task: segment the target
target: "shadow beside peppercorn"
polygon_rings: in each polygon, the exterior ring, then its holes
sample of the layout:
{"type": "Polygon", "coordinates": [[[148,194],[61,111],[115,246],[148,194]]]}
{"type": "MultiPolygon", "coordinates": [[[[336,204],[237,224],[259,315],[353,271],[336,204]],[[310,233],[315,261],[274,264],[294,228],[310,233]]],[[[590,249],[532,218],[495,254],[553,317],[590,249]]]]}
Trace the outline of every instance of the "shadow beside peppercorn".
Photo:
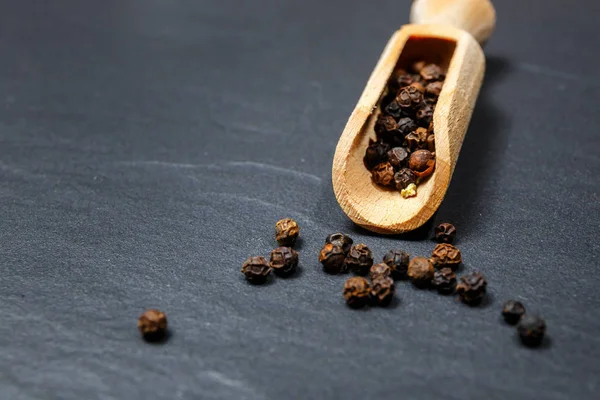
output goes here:
{"type": "Polygon", "coordinates": [[[158,336],[145,336],[144,339],[146,343],[153,345],[162,345],[169,341],[173,334],[171,330],[167,329],[164,333],[158,336]]]}
{"type": "Polygon", "coordinates": [[[541,343],[539,345],[535,346],[530,346],[523,344],[518,334],[516,333],[515,332],[514,338],[515,342],[521,347],[532,350],[533,351],[544,351],[550,349],[552,345],[552,339],[548,336],[544,336],[541,343]]]}

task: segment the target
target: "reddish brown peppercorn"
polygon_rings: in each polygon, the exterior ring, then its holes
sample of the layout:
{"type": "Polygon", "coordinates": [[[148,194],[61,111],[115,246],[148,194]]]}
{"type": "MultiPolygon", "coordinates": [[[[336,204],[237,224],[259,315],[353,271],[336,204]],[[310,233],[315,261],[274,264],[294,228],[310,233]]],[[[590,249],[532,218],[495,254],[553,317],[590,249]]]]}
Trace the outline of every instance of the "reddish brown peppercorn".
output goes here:
{"type": "Polygon", "coordinates": [[[388,161],[393,167],[398,168],[402,167],[408,160],[409,153],[405,148],[401,147],[396,147],[387,152],[388,161]]]}
{"type": "Polygon", "coordinates": [[[371,280],[375,280],[379,277],[391,277],[392,271],[392,270],[387,264],[383,263],[378,263],[380,264],[375,264],[370,268],[369,273],[371,280]]]}
{"type": "Polygon", "coordinates": [[[456,281],[457,281],[455,273],[449,268],[441,268],[443,269],[434,272],[434,276],[432,282],[432,286],[436,288],[440,294],[450,294],[454,292],[456,285],[456,281]]]}
{"type": "Polygon", "coordinates": [[[394,170],[392,166],[389,162],[385,162],[378,165],[373,168],[371,172],[372,174],[372,178],[373,182],[379,185],[384,186],[389,186],[393,184],[394,180],[394,170]]]}
{"type": "Polygon", "coordinates": [[[429,134],[427,137],[426,143],[427,145],[427,150],[428,150],[433,153],[434,151],[435,153],[435,138],[434,134],[429,134]]]}
{"type": "Polygon", "coordinates": [[[458,267],[462,261],[462,256],[460,250],[454,246],[450,244],[445,243],[441,243],[436,245],[432,253],[431,260],[437,268],[442,268],[447,267],[455,271],[459,268],[458,267]]]}
{"type": "Polygon", "coordinates": [[[414,131],[409,134],[405,137],[405,141],[407,146],[411,151],[415,151],[415,150],[424,148],[426,146],[426,142],[428,134],[427,129],[420,127],[414,131]]]}
{"type": "Polygon", "coordinates": [[[396,279],[404,279],[407,277],[407,273],[409,262],[409,254],[401,250],[391,250],[385,254],[383,258],[383,263],[389,266],[392,272],[392,277],[396,279]]]}
{"type": "Polygon", "coordinates": [[[151,342],[163,340],[167,334],[167,319],[164,313],[156,309],[148,309],[138,318],[138,328],[144,339],[151,342]]]}
{"type": "Polygon", "coordinates": [[[408,185],[416,183],[417,178],[413,171],[407,168],[403,168],[394,175],[394,180],[397,190],[405,189],[408,185]]]}
{"type": "Polygon", "coordinates": [[[439,243],[448,243],[452,244],[454,242],[456,235],[456,229],[453,224],[447,223],[440,223],[435,229],[435,240],[439,243]]]}
{"type": "Polygon", "coordinates": [[[358,244],[352,246],[346,258],[345,262],[346,268],[350,270],[359,275],[367,275],[371,266],[373,265],[373,255],[370,249],[364,244],[358,244]]]}
{"type": "Polygon", "coordinates": [[[526,313],[525,308],[523,304],[517,301],[513,300],[507,300],[503,306],[502,315],[505,321],[509,324],[514,325],[520,321],[521,317],[526,313]]]}
{"type": "Polygon", "coordinates": [[[465,276],[461,277],[461,282],[457,284],[456,290],[464,303],[471,305],[475,305],[479,304],[485,295],[486,292],[487,282],[481,273],[477,272],[473,272],[465,276]]]}
{"type": "Polygon", "coordinates": [[[535,347],[540,345],[543,341],[545,335],[546,329],[546,325],[544,320],[540,317],[526,314],[521,317],[521,318],[517,327],[517,331],[520,337],[523,344],[530,347],[535,347]]]}
{"type": "Polygon", "coordinates": [[[322,249],[319,256],[319,261],[323,265],[323,269],[328,273],[333,274],[338,274],[346,271],[345,268],[344,263],[346,255],[342,247],[331,243],[327,243],[322,249]]]}
{"type": "Polygon", "coordinates": [[[408,86],[414,82],[414,76],[410,74],[407,74],[405,70],[401,70],[396,72],[402,72],[396,74],[396,85],[400,88],[407,86],[408,86]]]}
{"type": "Polygon", "coordinates": [[[412,64],[412,71],[417,74],[421,73],[420,72],[426,64],[425,61],[418,61],[412,64]]]}
{"type": "Polygon", "coordinates": [[[297,223],[293,219],[287,218],[278,221],[275,226],[276,235],[276,239],[280,246],[287,246],[292,247],[295,243],[299,234],[299,228],[297,223]]]}
{"type": "Polygon", "coordinates": [[[269,264],[265,258],[261,256],[256,256],[254,257],[250,257],[246,259],[242,267],[241,271],[245,276],[248,281],[254,284],[260,284],[265,282],[267,278],[271,271],[269,264]]]}
{"type": "Polygon", "coordinates": [[[424,93],[425,91],[425,89],[423,85],[419,82],[412,82],[410,86],[414,87],[420,91],[420,92],[424,93]]]}
{"type": "Polygon", "coordinates": [[[423,94],[420,90],[413,86],[406,86],[408,87],[401,88],[397,95],[396,100],[399,106],[403,109],[416,109],[420,105],[423,100],[423,94]]]}
{"type": "Polygon", "coordinates": [[[297,267],[299,257],[297,252],[293,249],[289,247],[278,247],[271,252],[270,259],[270,266],[277,275],[282,276],[288,276],[294,273],[297,267]]]}
{"type": "Polygon", "coordinates": [[[443,75],[442,71],[440,67],[434,64],[429,64],[425,66],[420,70],[420,75],[423,80],[428,81],[436,81],[443,77],[443,75]]]}
{"type": "Polygon", "coordinates": [[[394,296],[395,288],[394,280],[389,277],[380,276],[372,281],[370,295],[377,305],[384,307],[389,305],[394,296]]]}
{"type": "Polygon", "coordinates": [[[425,89],[425,93],[427,97],[434,99],[438,98],[441,92],[443,86],[443,82],[441,81],[436,81],[430,83],[426,85],[425,89]]]}
{"type": "Polygon", "coordinates": [[[409,167],[414,173],[417,177],[422,178],[426,177],[432,174],[434,170],[435,166],[435,160],[433,154],[428,150],[421,149],[416,151],[412,153],[409,159],[409,167]]]}
{"type": "Polygon", "coordinates": [[[345,300],[348,306],[354,308],[358,308],[366,305],[369,299],[370,291],[370,286],[368,282],[365,278],[361,277],[352,277],[347,280],[344,285],[343,294],[345,300]]]}
{"type": "Polygon", "coordinates": [[[415,257],[409,262],[408,271],[408,276],[411,281],[415,286],[420,287],[424,287],[428,286],[433,278],[435,269],[433,265],[428,258],[420,257],[415,257]]]}
{"type": "Polygon", "coordinates": [[[365,166],[370,170],[376,166],[382,163],[387,161],[387,153],[390,148],[389,144],[378,141],[376,142],[371,140],[365,154],[364,159],[365,166]]]}
{"type": "Polygon", "coordinates": [[[339,232],[328,235],[325,241],[325,244],[330,243],[341,247],[346,255],[348,253],[353,243],[353,239],[349,236],[339,232]]]}
{"type": "Polygon", "coordinates": [[[374,128],[376,133],[377,133],[378,137],[385,138],[393,134],[393,132],[397,131],[398,127],[396,120],[392,116],[388,115],[380,115],[376,123],[374,128]]]}

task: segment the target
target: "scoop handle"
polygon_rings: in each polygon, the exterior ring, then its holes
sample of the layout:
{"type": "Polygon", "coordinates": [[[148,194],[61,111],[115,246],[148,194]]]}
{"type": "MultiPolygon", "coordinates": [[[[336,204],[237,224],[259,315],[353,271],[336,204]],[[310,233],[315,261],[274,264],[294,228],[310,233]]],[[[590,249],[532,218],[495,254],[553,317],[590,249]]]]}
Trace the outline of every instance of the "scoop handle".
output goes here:
{"type": "Polygon", "coordinates": [[[490,0],[414,0],[411,10],[410,19],[411,23],[418,24],[430,24],[449,25],[463,30],[469,33],[483,46],[494,31],[496,19],[496,15],[495,10],[490,0]]]}

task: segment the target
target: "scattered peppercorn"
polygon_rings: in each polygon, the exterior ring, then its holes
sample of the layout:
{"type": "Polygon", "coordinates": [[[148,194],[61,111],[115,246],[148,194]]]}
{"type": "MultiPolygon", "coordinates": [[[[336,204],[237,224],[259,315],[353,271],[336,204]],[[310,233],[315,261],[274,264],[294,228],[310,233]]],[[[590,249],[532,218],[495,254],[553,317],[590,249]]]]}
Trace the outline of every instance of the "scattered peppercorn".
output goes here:
{"type": "Polygon", "coordinates": [[[348,253],[353,243],[353,239],[349,236],[338,232],[339,233],[334,233],[327,236],[325,243],[331,243],[339,246],[343,249],[345,254],[348,253]]]}
{"type": "Polygon", "coordinates": [[[367,304],[370,294],[370,286],[368,282],[365,278],[361,277],[352,277],[347,280],[344,285],[343,294],[345,300],[348,306],[355,308],[359,308],[367,304]]]}
{"type": "Polygon", "coordinates": [[[401,190],[406,188],[409,184],[415,184],[417,179],[413,171],[407,168],[404,168],[394,174],[394,179],[397,189],[401,190]]]}
{"type": "Polygon", "coordinates": [[[505,321],[509,324],[514,325],[519,322],[519,321],[525,313],[525,308],[523,304],[517,301],[513,300],[509,300],[504,303],[502,311],[502,315],[505,321]]]}
{"type": "Polygon", "coordinates": [[[432,282],[432,286],[436,288],[440,294],[450,294],[454,292],[456,285],[456,281],[457,281],[455,273],[449,268],[443,268],[434,272],[434,276],[432,282]]]}
{"type": "Polygon", "coordinates": [[[415,286],[420,287],[424,287],[428,286],[433,278],[435,269],[433,265],[430,260],[424,257],[415,257],[409,262],[408,269],[408,276],[411,281],[415,286]]]}
{"type": "Polygon", "coordinates": [[[331,243],[326,243],[320,252],[319,257],[319,261],[323,266],[325,272],[332,274],[337,274],[341,273],[346,272],[345,263],[346,254],[341,246],[331,243]]]}
{"type": "Polygon", "coordinates": [[[390,186],[394,181],[394,170],[392,166],[389,162],[385,162],[378,165],[373,168],[371,172],[373,181],[381,186],[390,186]]]}
{"type": "Polygon", "coordinates": [[[392,273],[392,277],[396,279],[406,279],[407,275],[408,268],[409,262],[409,254],[401,250],[390,250],[384,255],[383,259],[383,263],[390,267],[392,273]]]}
{"type": "Polygon", "coordinates": [[[369,274],[372,281],[380,277],[391,277],[392,273],[392,269],[386,264],[384,263],[380,263],[378,264],[374,264],[370,269],[369,274]]]}
{"type": "Polygon", "coordinates": [[[373,265],[373,255],[370,249],[364,244],[358,244],[352,246],[345,260],[346,269],[348,269],[359,275],[367,275],[371,266],[373,265]]]}
{"type": "Polygon", "coordinates": [[[409,159],[409,167],[414,173],[417,177],[421,178],[426,177],[432,174],[435,166],[435,160],[432,152],[424,149],[420,149],[412,153],[409,159]]]}
{"type": "Polygon", "coordinates": [[[138,318],[138,329],[146,341],[153,342],[159,341],[165,339],[167,335],[167,319],[165,313],[156,309],[148,309],[138,318]]]}
{"type": "Polygon", "coordinates": [[[462,261],[462,256],[460,250],[454,246],[450,244],[445,243],[441,243],[436,245],[432,253],[431,260],[437,268],[442,268],[447,267],[455,271],[459,268],[458,267],[462,261]]]}
{"type": "Polygon", "coordinates": [[[449,223],[440,223],[435,229],[435,240],[439,243],[447,243],[451,244],[454,242],[456,235],[456,230],[455,226],[449,223]]]}
{"type": "Polygon", "coordinates": [[[370,295],[377,305],[384,307],[390,304],[390,303],[393,298],[395,290],[395,284],[393,279],[389,277],[382,276],[378,276],[372,281],[370,295]]]}
{"type": "Polygon", "coordinates": [[[538,346],[542,343],[545,333],[546,329],[546,325],[544,320],[540,317],[526,314],[521,317],[521,318],[518,324],[517,329],[518,333],[523,344],[530,347],[534,347],[538,346]]]}
{"type": "Polygon", "coordinates": [[[288,276],[292,274],[296,271],[297,266],[299,257],[297,252],[293,249],[289,247],[282,247],[275,248],[271,253],[270,258],[270,267],[273,269],[274,273],[280,276],[288,276]]]}
{"type": "Polygon", "coordinates": [[[248,257],[243,264],[241,271],[245,276],[248,281],[254,284],[261,284],[265,282],[267,278],[271,271],[268,261],[262,256],[256,256],[254,257],[248,257]]]}
{"type": "Polygon", "coordinates": [[[296,241],[299,234],[299,228],[297,223],[293,219],[287,218],[278,221],[275,226],[276,234],[276,239],[280,246],[286,246],[293,247],[296,241]]]}
{"type": "Polygon", "coordinates": [[[487,281],[481,273],[474,271],[461,278],[461,282],[457,284],[456,290],[464,303],[471,305],[478,305],[486,294],[487,281]]]}

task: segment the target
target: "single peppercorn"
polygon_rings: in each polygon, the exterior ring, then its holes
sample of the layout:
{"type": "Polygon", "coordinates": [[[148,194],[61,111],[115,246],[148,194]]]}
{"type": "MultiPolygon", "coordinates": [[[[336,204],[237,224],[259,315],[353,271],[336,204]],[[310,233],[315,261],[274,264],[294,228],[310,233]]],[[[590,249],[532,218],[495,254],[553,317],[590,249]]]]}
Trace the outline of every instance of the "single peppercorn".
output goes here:
{"type": "Polygon", "coordinates": [[[441,69],[438,65],[432,64],[428,64],[423,67],[420,71],[420,75],[423,80],[428,81],[437,81],[444,77],[441,69]]]}
{"type": "Polygon", "coordinates": [[[433,116],[433,111],[434,113],[433,107],[426,103],[423,103],[416,112],[415,116],[419,124],[423,126],[427,126],[431,123],[433,116]]]}
{"type": "Polygon", "coordinates": [[[432,253],[431,260],[437,268],[442,268],[447,267],[455,271],[459,268],[458,267],[462,261],[462,256],[460,250],[454,246],[450,244],[445,243],[441,243],[436,245],[432,253]]]}
{"type": "Polygon", "coordinates": [[[376,133],[380,138],[384,139],[393,136],[395,131],[397,133],[398,126],[396,121],[393,116],[387,115],[380,115],[376,122],[374,129],[376,133]]]}
{"type": "Polygon", "coordinates": [[[345,300],[348,306],[355,308],[359,308],[367,304],[370,294],[370,286],[368,282],[365,278],[361,277],[352,277],[347,280],[344,285],[343,294],[345,300]]]}
{"type": "Polygon", "coordinates": [[[456,290],[464,303],[471,305],[478,305],[486,294],[487,281],[481,273],[475,271],[461,277],[461,282],[457,283],[456,290]]]}
{"type": "Polygon", "coordinates": [[[394,170],[392,166],[389,162],[385,162],[378,165],[373,168],[371,172],[372,174],[372,178],[373,182],[381,186],[391,186],[394,182],[394,170]]]}
{"type": "Polygon", "coordinates": [[[352,246],[345,260],[346,269],[348,269],[359,275],[367,275],[371,266],[373,265],[373,255],[370,249],[364,244],[358,244],[352,246]]]}
{"type": "Polygon", "coordinates": [[[275,249],[271,252],[270,259],[270,267],[273,269],[274,273],[280,276],[288,276],[292,274],[296,271],[297,266],[299,257],[297,252],[293,249],[289,247],[282,246],[275,249]]]}
{"type": "Polygon", "coordinates": [[[414,87],[420,91],[420,92],[424,93],[425,91],[425,89],[423,85],[419,82],[414,82],[409,85],[413,87],[414,87]]]}
{"type": "Polygon", "coordinates": [[[428,150],[421,149],[416,151],[412,153],[409,159],[409,167],[417,177],[422,178],[426,177],[432,174],[434,170],[435,166],[435,160],[433,154],[428,150]]]}
{"type": "Polygon", "coordinates": [[[414,82],[414,76],[410,74],[406,73],[406,71],[402,70],[397,70],[394,81],[395,81],[395,86],[399,87],[400,88],[407,86],[408,86],[414,82]]]}
{"type": "Polygon", "coordinates": [[[427,149],[428,150],[433,153],[435,150],[435,138],[434,134],[429,134],[426,139],[427,149]]]}
{"type": "Polygon", "coordinates": [[[286,246],[293,247],[299,235],[299,227],[295,220],[289,218],[285,218],[277,222],[275,226],[276,239],[280,246],[286,246]]]}
{"type": "Polygon", "coordinates": [[[151,342],[159,341],[165,339],[167,335],[167,327],[168,325],[166,315],[162,311],[155,309],[148,309],[139,317],[137,327],[145,340],[151,342]]]}
{"type": "Polygon", "coordinates": [[[408,86],[400,89],[397,95],[396,100],[401,109],[405,110],[412,109],[416,109],[420,105],[423,100],[423,93],[417,88],[413,86],[408,86]]]}
{"type": "Polygon", "coordinates": [[[346,254],[341,246],[331,243],[327,243],[320,252],[319,257],[319,261],[323,266],[324,271],[331,274],[337,274],[341,273],[346,272],[344,263],[346,256],[346,254]]]}
{"type": "Polygon", "coordinates": [[[428,286],[433,278],[435,269],[433,265],[430,260],[424,257],[415,257],[409,262],[408,271],[408,276],[411,281],[415,286],[420,287],[424,287],[428,286]]]}
{"type": "Polygon", "coordinates": [[[409,155],[408,151],[402,147],[394,147],[387,153],[388,161],[393,167],[398,168],[402,167],[407,162],[409,155]]]}
{"type": "Polygon", "coordinates": [[[426,64],[425,61],[416,61],[418,62],[414,62],[411,67],[413,72],[417,74],[421,73],[420,72],[426,64]]]}
{"type": "Polygon", "coordinates": [[[403,114],[402,109],[398,103],[396,99],[395,100],[391,102],[386,106],[384,110],[386,114],[398,119],[402,118],[403,114]]]}
{"type": "Polygon", "coordinates": [[[447,243],[451,244],[454,242],[456,235],[456,230],[455,226],[449,223],[440,223],[435,229],[435,240],[439,243],[447,243]]]}
{"type": "Polygon", "coordinates": [[[394,174],[394,181],[397,189],[400,190],[404,189],[411,184],[415,184],[417,178],[413,171],[407,168],[404,168],[394,174]]]}
{"type": "Polygon", "coordinates": [[[392,270],[387,264],[383,263],[378,263],[380,264],[375,264],[370,268],[369,273],[371,280],[374,280],[379,277],[391,277],[392,273],[392,270]]]}
{"type": "Polygon", "coordinates": [[[542,343],[546,330],[546,326],[545,322],[542,318],[533,315],[525,314],[521,318],[518,324],[517,329],[518,333],[523,344],[530,347],[534,347],[538,346],[542,343]]]}
{"type": "Polygon", "coordinates": [[[409,254],[401,250],[390,250],[384,255],[383,259],[383,263],[389,266],[392,272],[392,277],[396,279],[405,279],[407,276],[408,267],[409,263],[409,254]]]}
{"type": "Polygon", "coordinates": [[[370,170],[376,166],[386,161],[387,161],[387,153],[390,148],[389,144],[379,141],[370,141],[365,154],[364,159],[365,166],[370,170]]]}
{"type": "Polygon", "coordinates": [[[338,232],[339,233],[334,233],[327,236],[325,243],[330,243],[341,247],[346,255],[348,253],[353,243],[353,239],[349,236],[338,232]]]}
{"type": "Polygon", "coordinates": [[[262,256],[256,256],[254,257],[248,257],[243,264],[241,271],[245,276],[248,281],[254,284],[261,284],[265,282],[267,278],[271,271],[268,261],[262,256]]]}
{"type": "Polygon", "coordinates": [[[513,300],[509,300],[504,303],[502,311],[502,315],[505,321],[509,324],[514,325],[519,322],[519,321],[526,312],[525,308],[523,304],[517,301],[513,300]]]}
{"type": "Polygon", "coordinates": [[[427,97],[437,100],[441,92],[443,86],[443,82],[441,81],[436,81],[430,83],[426,85],[425,89],[425,93],[427,97]]]}
{"type": "Polygon", "coordinates": [[[404,137],[410,133],[411,132],[415,131],[418,127],[415,121],[409,117],[405,117],[400,119],[397,124],[397,128],[401,136],[404,137]]]}
{"type": "Polygon", "coordinates": [[[384,307],[389,305],[393,298],[395,290],[395,284],[393,278],[383,276],[379,276],[372,280],[370,293],[371,297],[377,305],[384,307]]]}
{"type": "Polygon", "coordinates": [[[432,282],[432,286],[436,288],[439,293],[444,294],[450,294],[454,292],[456,285],[457,278],[454,272],[449,268],[443,268],[434,272],[434,276],[432,282]]]}
{"type": "Polygon", "coordinates": [[[419,127],[414,131],[409,134],[405,137],[405,142],[408,148],[412,151],[414,151],[425,147],[428,133],[426,128],[419,127]]]}

